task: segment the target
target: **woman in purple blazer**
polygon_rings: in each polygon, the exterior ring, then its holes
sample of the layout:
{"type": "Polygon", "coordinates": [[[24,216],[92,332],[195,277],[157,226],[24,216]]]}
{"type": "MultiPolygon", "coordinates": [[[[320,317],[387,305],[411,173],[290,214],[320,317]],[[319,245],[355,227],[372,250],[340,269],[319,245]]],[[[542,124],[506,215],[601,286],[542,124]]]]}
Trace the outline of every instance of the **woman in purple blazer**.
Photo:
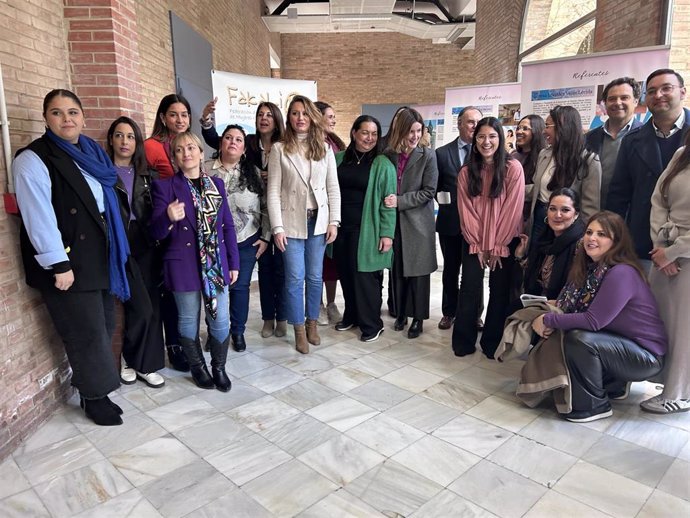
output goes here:
{"type": "Polygon", "coordinates": [[[178,310],[178,329],[181,345],[189,363],[194,382],[201,388],[214,388],[227,393],[232,387],[225,370],[229,341],[229,286],[238,279],[239,257],[233,220],[227,201],[223,181],[209,176],[202,170],[203,156],[201,139],[189,132],[184,132],[174,137],[171,147],[179,171],[171,178],[153,182],[153,212],[150,225],[151,236],[162,243],[164,250],[163,255],[164,281],[167,288],[173,293],[178,310]],[[203,298],[209,329],[209,344],[211,352],[212,378],[207,369],[199,339],[200,302],[203,298]]]}

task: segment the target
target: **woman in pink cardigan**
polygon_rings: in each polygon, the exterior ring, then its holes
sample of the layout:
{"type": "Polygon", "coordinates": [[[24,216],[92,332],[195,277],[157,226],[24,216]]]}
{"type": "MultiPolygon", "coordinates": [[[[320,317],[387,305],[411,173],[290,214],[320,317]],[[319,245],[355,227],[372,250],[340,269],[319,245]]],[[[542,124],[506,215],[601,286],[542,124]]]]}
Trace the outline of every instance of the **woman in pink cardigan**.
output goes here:
{"type": "Polygon", "coordinates": [[[458,175],[458,206],[463,238],[462,257],[463,270],[458,305],[452,339],[452,346],[456,357],[474,354],[478,331],[476,327],[483,287],[483,270],[488,267],[490,271],[489,283],[490,293],[484,328],[480,342],[484,354],[492,360],[501,337],[509,304],[509,292],[514,261],[513,252],[518,243],[522,224],[522,212],[524,200],[524,177],[522,167],[518,161],[507,157],[502,126],[496,117],[485,117],[479,121],[473,137],[472,148],[468,159],[458,175]]]}

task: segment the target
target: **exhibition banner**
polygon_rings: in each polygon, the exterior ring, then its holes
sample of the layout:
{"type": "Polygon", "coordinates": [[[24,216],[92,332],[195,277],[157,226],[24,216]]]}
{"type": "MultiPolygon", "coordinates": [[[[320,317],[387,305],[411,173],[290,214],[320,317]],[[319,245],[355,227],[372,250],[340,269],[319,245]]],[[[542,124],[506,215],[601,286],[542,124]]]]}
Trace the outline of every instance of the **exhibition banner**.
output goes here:
{"type": "Polygon", "coordinates": [[[647,117],[647,110],[644,104],[645,78],[655,69],[668,67],[669,47],[655,47],[628,51],[594,54],[565,58],[522,63],[522,93],[521,104],[523,116],[533,113],[545,118],[551,108],[557,105],[569,105],[578,109],[582,118],[583,128],[590,129],[602,125],[607,118],[604,103],[600,101],[604,86],[616,78],[627,76],[641,82],[642,98],[636,110],[636,116],[642,123],[647,117]]]}
{"type": "Polygon", "coordinates": [[[517,83],[506,83],[501,84],[461,87],[447,88],[445,96],[444,130],[442,142],[437,141],[437,147],[456,139],[458,135],[457,119],[459,113],[465,106],[475,106],[486,116],[492,116],[500,118],[506,132],[513,129],[517,122],[515,118],[520,112],[521,85],[517,83]]]}
{"type": "Polygon", "coordinates": [[[285,117],[287,108],[293,96],[298,95],[303,95],[314,101],[317,100],[317,85],[316,81],[279,79],[248,75],[212,70],[213,95],[218,98],[216,105],[215,117],[216,127],[219,133],[229,124],[240,124],[248,134],[255,133],[255,115],[258,104],[265,101],[272,102],[279,106],[285,117]]]}
{"type": "Polygon", "coordinates": [[[418,111],[424,120],[424,124],[428,131],[430,136],[430,144],[432,149],[436,148],[439,144],[438,143],[443,141],[444,123],[444,105],[438,104],[432,105],[411,105],[411,107],[418,111]]]}

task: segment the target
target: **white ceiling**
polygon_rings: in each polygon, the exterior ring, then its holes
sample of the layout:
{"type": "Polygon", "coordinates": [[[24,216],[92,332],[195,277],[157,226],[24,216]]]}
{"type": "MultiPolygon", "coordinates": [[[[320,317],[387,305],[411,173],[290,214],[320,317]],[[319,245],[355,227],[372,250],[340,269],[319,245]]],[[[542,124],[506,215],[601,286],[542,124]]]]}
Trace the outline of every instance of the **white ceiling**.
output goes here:
{"type": "Polygon", "coordinates": [[[281,0],[264,0],[267,15],[261,18],[271,32],[286,33],[375,32],[397,32],[424,39],[429,39],[436,43],[455,43],[466,49],[474,49],[476,0],[440,0],[439,2],[454,21],[449,21],[445,13],[431,2],[419,1],[375,0],[355,0],[305,1],[286,4],[281,0]],[[278,15],[271,15],[282,3],[288,7],[278,15]]]}

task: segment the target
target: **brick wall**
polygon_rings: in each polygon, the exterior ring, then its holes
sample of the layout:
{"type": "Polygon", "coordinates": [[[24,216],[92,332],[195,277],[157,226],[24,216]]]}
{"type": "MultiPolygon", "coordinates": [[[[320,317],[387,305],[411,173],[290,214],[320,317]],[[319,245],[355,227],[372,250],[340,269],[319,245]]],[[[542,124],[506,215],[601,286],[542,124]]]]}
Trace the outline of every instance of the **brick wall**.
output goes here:
{"type": "Polygon", "coordinates": [[[455,45],[434,45],[429,41],[395,33],[340,33],[336,34],[283,34],[281,40],[281,77],[289,79],[305,79],[318,81],[318,97],[333,105],[338,117],[337,133],[349,143],[347,134],[352,122],[361,112],[361,104],[383,104],[396,103],[435,104],[445,102],[445,87],[475,84],[477,69],[473,51],[461,50],[455,45]]]}
{"type": "MultiPolygon", "coordinates": [[[[690,49],[690,0],[675,0],[673,3],[673,16],[671,38],[670,67],[679,72],[685,79],[686,86],[690,84],[690,52],[687,50],[690,49]]],[[[686,105],[690,106],[690,97],[686,97],[686,105]]]]}
{"type": "MultiPolygon", "coordinates": [[[[18,217],[5,214],[3,203],[0,198],[0,459],[4,457],[48,416],[65,396],[68,389],[64,382],[68,369],[61,343],[47,322],[48,316],[38,294],[25,285],[18,244],[18,217]],[[53,375],[53,381],[40,390],[38,382],[47,375],[53,375]]],[[[69,87],[69,73],[62,15],[62,0],[50,0],[31,2],[20,0],[0,1],[0,57],[10,124],[11,146],[13,152],[30,142],[35,135],[42,133],[42,100],[47,91],[46,86],[69,87]]],[[[0,164],[0,190],[6,193],[7,167],[3,160],[0,164]]]]}
{"type": "Polygon", "coordinates": [[[660,39],[661,21],[663,0],[597,0],[597,18],[594,37],[594,52],[602,52],[621,49],[642,47],[658,45],[663,43],[660,39]]]}

